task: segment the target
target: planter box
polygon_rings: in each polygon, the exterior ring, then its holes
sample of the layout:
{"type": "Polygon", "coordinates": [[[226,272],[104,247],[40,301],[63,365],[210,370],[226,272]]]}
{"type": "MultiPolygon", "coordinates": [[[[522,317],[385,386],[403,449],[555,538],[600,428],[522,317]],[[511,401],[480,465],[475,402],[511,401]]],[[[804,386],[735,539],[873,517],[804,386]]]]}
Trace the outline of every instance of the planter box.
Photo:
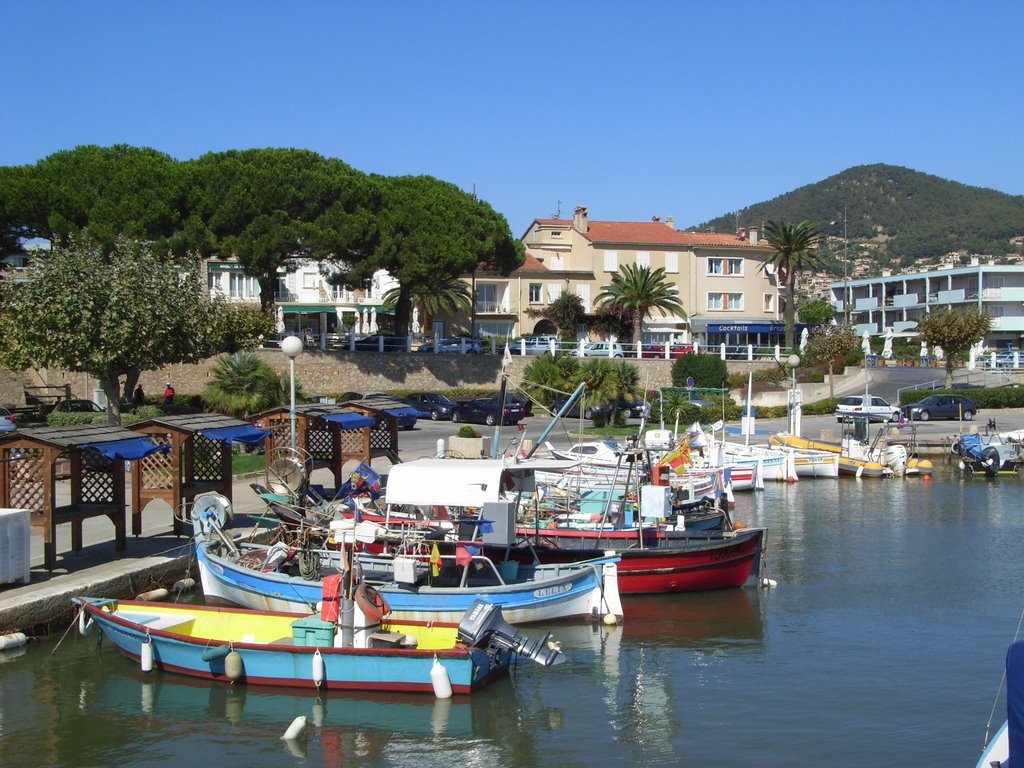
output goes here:
{"type": "Polygon", "coordinates": [[[488,445],[489,437],[481,437],[469,438],[454,436],[448,437],[448,450],[461,456],[467,458],[483,458],[488,449],[488,445]]]}

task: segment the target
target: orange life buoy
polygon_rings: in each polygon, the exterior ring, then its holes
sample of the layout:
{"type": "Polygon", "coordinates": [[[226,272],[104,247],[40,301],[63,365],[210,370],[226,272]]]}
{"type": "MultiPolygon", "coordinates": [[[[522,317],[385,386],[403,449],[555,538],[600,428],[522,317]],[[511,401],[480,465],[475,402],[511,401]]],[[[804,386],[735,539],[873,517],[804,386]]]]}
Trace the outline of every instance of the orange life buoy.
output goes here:
{"type": "Polygon", "coordinates": [[[355,600],[359,608],[369,621],[374,622],[378,622],[392,610],[383,596],[374,588],[362,582],[355,591],[355,600]]]}

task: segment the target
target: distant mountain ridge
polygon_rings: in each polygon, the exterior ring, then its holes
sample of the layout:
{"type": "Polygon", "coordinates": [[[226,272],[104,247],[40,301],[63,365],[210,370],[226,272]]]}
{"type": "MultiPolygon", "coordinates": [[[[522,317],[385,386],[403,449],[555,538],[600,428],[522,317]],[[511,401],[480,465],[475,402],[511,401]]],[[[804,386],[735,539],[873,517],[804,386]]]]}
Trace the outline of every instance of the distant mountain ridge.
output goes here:
{"type": "MultiPolygon", "coordinates": [[[[824,236],[843,238],[844,208],[849,248],[873,262],[873,267],[898,269],[915,264],[938,264],[948,253],[989,256],[998,260],[1024,252],[1024,196],[1009,195],[995,190],[970,186],[898,166],[876,164],[853,167],[819,182],[702,223],[692,229],[731,232],[738,227],[760,226],[768,220],[796,222],[806,219],[814,222],[824,236]],[[855,248],[854,243],[863,243],[865,248],[855,248]]],[[[835,262],[839,252],[832,241],[825,249],[827,263],[837,275],[843,269],[835,262]]]]}

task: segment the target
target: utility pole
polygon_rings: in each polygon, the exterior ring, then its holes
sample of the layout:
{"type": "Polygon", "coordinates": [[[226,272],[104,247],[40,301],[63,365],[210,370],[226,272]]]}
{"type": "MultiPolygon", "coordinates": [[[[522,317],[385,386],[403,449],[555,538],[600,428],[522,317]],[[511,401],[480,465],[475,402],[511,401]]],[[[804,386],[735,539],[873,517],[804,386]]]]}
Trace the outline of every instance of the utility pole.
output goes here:
{"type": "Polygon", "coordinates": [[[851,317],[850,306],[852,302],[849,292],[849,269],[848,246],[847,221],[847,209],[844,205],[844,288],[843,292],[844,324],[850,326],[851,317]]]}

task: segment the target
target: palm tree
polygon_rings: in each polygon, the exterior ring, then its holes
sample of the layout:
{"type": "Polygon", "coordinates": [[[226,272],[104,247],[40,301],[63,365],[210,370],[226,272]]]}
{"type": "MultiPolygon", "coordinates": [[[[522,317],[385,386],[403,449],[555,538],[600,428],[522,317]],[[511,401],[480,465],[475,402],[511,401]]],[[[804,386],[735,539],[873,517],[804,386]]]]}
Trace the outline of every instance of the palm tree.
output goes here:
{"type": "Polygon", "coordinates": [[[795,342],[795,317],[796,311],[795,291],[797,272],[818,267],[820,263],[818,248],[820,236],[815,227],[810,221],[805,220],[795,225],[782,222],[768,221],[765,227],[765,239],[774,251],[766,258],[761,267],[762,271],[770,265],[776,270],[780,299],[784,303],[785,339],[787,348],[793,349],[795,342]]]}
{"type": "Polygon", "coordinates": [[[587,385],[584,399],[585,405],[601,405],[596,421],[603,421],[607,423],[622,423],[618,411],[618,403],[628,397],[635,397],[639,389],[639,372],[635,365],[621,361],[614,361],[606,359],[596,359],[585,362],[582,368],[582,375],[587,385]]]}
{"type": "Polygon", "coordinates": [[[290,381],[286,373],[279,377],[266,363],[253,353],[243,351],[219,357],[211,371],[211,380],[204,393],[204,398],[208,405],[215,410],[242,418],[286,402],[290,399],[290,381]]]}
{"type": "MultiPolygon", "coordinates": [[[[472,298],[468,284],[457,278],[449,278],[436,282],[426,281],[407,286],[401,285],[386,292],[383,298],[383,306],[388,307],[398,307],[404,301],[408,302],[404,316],[409,317],[412,307],[418,307],[423,315],[421,321],[425,327],[429,318],[439,314],[464,312],[468,314],[472,306],[472,298]]],[[[397,334],[401,335],[409,328],[395,328],[397,334]]]]}
{"type": "Polygon", "coordinates": [[[632,317],[633,333],[632,341],[636,345],[640,340],[643,320],[653,309],[657,309],[663,316],[670,313],[686,318],[686,313],[678,296],[678,289],[666,276],[665,270],[659,267],[653,270],[646,266],[627,264],[612,276],[611,283],[602,287],[602,291],[595,297],[595,303],[609,308],[628,311],[632,317]]]}

